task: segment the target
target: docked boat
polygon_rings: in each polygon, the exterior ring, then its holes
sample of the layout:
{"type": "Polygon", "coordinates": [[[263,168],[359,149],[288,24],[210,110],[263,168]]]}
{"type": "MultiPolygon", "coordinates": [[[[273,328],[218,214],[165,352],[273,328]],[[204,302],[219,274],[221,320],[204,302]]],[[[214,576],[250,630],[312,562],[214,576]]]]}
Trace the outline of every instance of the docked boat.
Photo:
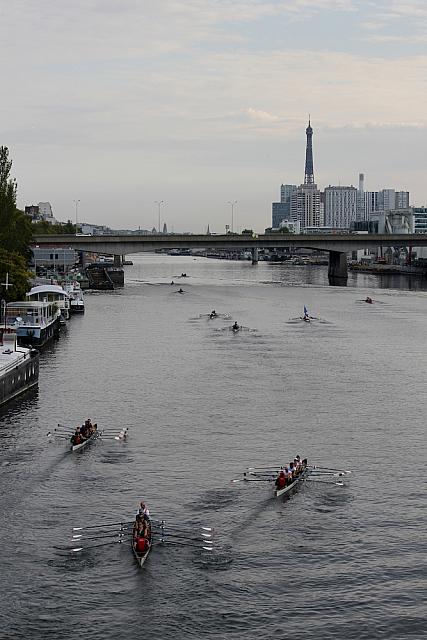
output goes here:
{"type": "Polygon", "coordinates": [[[70,301],[69,294],[60,286],[56,284],[42,284],[34,287],[27,293],[27,299],[30,301],[39,301],[55,303],[61,312],[61,318],[64,323],[70,318],[70,301]]]}
{"type": "Polygon", "coordinates": [[[6,403],[34,386],[38,384],[39,368],[39,354],[37,350],[20,347],[17,346],[17,337],[15,331],[3,331],[0,347],[0,406],[6,403]]]}
{"type": "Polygon", "coordinates": [[[60,324],[61,312],[57,304],[53,302],[41,301],[22,301],[8,303],[6,307],[6,326],[8,330],[16,331],[18,345],[23,346],[42,347],[52,339],[58,337],[60,324]]]}
{"type": "Polygon", "coordinates": [[[84,313],[85,309],[84,295],[79,282],[74,280],[73,282],[69,282],[64,285],[64,290],[68,293],[69,297],[70,305],[70,313],[84,313]]]}

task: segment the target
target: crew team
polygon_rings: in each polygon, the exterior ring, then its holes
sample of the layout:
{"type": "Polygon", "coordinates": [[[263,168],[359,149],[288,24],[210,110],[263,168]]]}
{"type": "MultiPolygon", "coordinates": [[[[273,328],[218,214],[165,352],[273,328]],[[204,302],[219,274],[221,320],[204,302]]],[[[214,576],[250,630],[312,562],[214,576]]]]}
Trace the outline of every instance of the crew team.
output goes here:
{"type": "Polygon", "coordinates": [[[133,528],[133,539],[135,552],[142,555],[148,551],[151,541],[151,525],[148,508],[143,501],[141,501],[135,520],[133,528]]]}
{"type": "Polygon", "coordinates": [[[276,489],[282,489],[291,484],[304,472],[307,466],[307,459],[301,459],[298,454],[294,459],[294,460],[290,462],[288,467],[281,469],[278,476],[275,481],[276,489]]]}
{"type": "Polygon", "coordinates": [[[74,434],[71,436],[70,441],[73,446],[75,446],[82,443],[93,435],[97,430],[97,424],[92,424],[91,420],[88,418],[85,422],[81,427],[76,427],[74,434]]]}

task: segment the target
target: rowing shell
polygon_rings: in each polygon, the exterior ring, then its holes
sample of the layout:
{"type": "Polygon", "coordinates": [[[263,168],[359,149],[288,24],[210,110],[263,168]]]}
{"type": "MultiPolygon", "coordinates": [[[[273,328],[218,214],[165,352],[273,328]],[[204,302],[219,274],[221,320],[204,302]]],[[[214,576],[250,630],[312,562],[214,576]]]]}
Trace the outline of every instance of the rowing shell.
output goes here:
{"type": "Polygon", "coordinates": [[[152,537],[150,533],[150,535],[149,542],[147,550],[145,553],[141,553],[137,552],[135,547],[135,542],[132,535],[131,543],[132,549],[132,550],[137,561],[140,567],[142,567],[146,561],[151,550],[152,546],[152,537]]]}
{"type": "Polygon", "coordinates": [[[292,483],[280,489],[275,489],[274,493],[275,497],[279,497],[285,495],[291,491],[298,483],[306,478],[309,474],[309,470],[304,470],[292,483]]]}
{"type": "Polygon", "coordinates": [[[76,445],[71,445],[71,449],[70,447],[71,452],[74,452],[83,448],[98,437],[101,433],[97,430],[95,430],[93,434],[82,442],[76,445]]]}

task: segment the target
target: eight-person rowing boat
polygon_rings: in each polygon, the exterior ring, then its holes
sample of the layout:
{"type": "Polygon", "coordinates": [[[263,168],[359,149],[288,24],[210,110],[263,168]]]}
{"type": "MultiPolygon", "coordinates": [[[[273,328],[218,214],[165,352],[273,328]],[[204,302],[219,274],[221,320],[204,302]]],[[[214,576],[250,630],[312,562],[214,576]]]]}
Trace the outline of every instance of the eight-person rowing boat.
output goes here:
{"type": "MultiPolygon", "coordinates": [[[[308,466],[308,461],[298,455],[286,466],[280,465],[260,468],[250,467],[243,474],[243,480],[247,482],[263,482],[274,483],[274,496],[279,497],[287,494],[303,480],[307,480],[317,482],[328,483],[328,477],[346,476],[350,471],[313,466],[308,466]]],[[[334,484],[342,487],[344,482],[332,480],[329,484],[334,484]]],[[[232,482],[239,482],[238,478],[232,482]]]]}
{"type": "Polygon", "coordinates": [[[290,462],[288,467],[280,470],[275,481],[275,496],[279,497],[288,493],[302,480],[309,474],[307,467],[307,459],[302,460],[298,454],[294,460],[290,462]]]}

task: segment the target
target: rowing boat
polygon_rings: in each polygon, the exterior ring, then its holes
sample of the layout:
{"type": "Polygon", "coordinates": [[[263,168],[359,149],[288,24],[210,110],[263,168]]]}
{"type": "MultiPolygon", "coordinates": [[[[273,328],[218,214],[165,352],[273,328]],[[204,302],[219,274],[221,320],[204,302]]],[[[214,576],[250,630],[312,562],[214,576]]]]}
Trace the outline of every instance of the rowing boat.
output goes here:
{"type": "Polygon", "coordinates": [[[148,540],[148,545],[147,550],[143,553],[138,552],[136,549],[136,540],[132,534],[131,542],[132,550],[137,561],[140,567],[142,567],[146,561],[151,550],[152,546],[151,522],[149,519],[150,527],[150,532],[148,540]]]}
{"type": "Polygon", "coordinates": [[[73,452],[80,450],[86,446],[100,435],[101,432],[96,429],[90,436],[78,444],[76,445],[71,445],[70,449],[72,453],[73,452]]]}
{"type": "Polygon", "coordinates": [[[275,497],[279,497],[287,494],[294,488],[295,488],[298,483],[306,478],[310,473],[309,469],[305,469],[298,477],[294,479],[292,483],[280,489],[275,489],[274,493],[275,497]]]}

